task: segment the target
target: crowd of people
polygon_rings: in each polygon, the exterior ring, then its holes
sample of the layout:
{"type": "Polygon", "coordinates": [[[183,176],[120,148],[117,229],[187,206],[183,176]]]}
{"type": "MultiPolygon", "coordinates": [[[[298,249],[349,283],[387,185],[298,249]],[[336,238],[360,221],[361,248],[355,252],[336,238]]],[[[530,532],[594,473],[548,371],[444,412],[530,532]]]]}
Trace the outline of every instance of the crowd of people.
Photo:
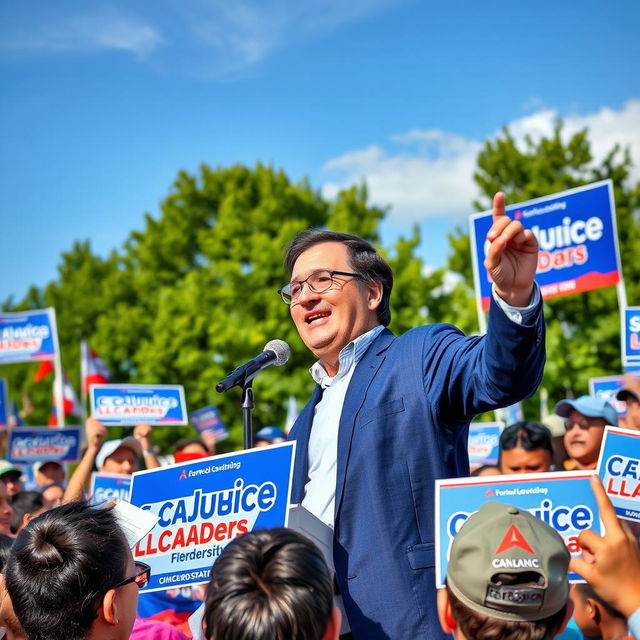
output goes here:
{"type": "MultiPolygon", "coordinates": [[[[583,531],[578,537],[584,556],[571,558],[559,534],[517,506],[490,502],[468,518],[451,546],[445,589],[436,590],[434,576],[434,480],[470,475],[467,446],[468,425],[476,415],[515,403],[536,392],[546,361],[541,293],[534,280],[539,246],[532,232],[505,215],[504,196],[496,194],[485,264],[493,283],[487,335],[467,337],[452,325],[428,325],[397,337],[389,330],[392,269],[367,241],[355,236],[320,230],[302,231],[289,245],[284,261],[290,280],[279,291],[303,342],[318,359],[309,372],[317,386],[287,438],[296,442],[291,496],[333,531],[333,575],[319,550],[301,534],[283,528],[250,532],[231,541],[213,563],[209,583],[187,593],[137,594],[150,578],[150,567],[135,560],[122,532],[118,504],[89,505],[85,492],[92,470],[123,474],[159,466],[149,425],[138,425],[131,437],[107,441],[107,429],[92,417],[86,423],[86,450],[70,478],[62,465],[47,462],[34,469],[34,486],[25,488],[20,468],[0,462],[0,532],[6,560],[0,592],[0,622],[9,640],[155,639],[179,640],[187,636],[219,640],[386,639],[527,640],[634,637],[640,640],[640,554],[637,532],[619,520],[596,476],[591,483],[607,532],[583,531]],[[338,595],[351,630],[340,637],[341,614],[334,604],[338,595]],[[157,614],[149,613],[150,595],[170,605],[157,614]],[[569,588],[569,568],[585,578],[586,584],[569,588]]],[[[619,424],[615,407],[597,396],[559,400],[550,419],[512,424],[501,433],[498,466],[474,469],[474,475],[508,474],[595,469],[606,425],[619,424]]],[[[630,376],[617,398],[626,403],[625,427],[640,430],[640,384],[630,376]]],[[[176,462],[208,457],[216,452],[210,444],[195,439],[178,443],[173,455],[176,462]]],[[[256,445],[270,445],[286,437],[276,426],[256,433],[256,445]]]]}

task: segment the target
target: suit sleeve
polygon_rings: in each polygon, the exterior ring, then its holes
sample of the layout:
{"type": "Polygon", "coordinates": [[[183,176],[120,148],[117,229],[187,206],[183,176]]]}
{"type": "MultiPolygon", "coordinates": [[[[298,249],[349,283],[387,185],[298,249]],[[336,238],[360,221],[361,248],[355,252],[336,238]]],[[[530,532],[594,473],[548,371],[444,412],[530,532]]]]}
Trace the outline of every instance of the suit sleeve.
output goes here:
{"type": "Polygon", "coordinates": [[[487,336],[466,337],[453,325],[436,325],[433,332],[423,345],[423,372],[425,388],[428,397],[437,402],[436,411],[439,419],[450,424],[466,424],[474,415],[509,405],[532,395],[540,384],[545,362],[545,330],[541,301],[536,311],[524,325],[512,322],[492,299],[490,309],[487,336]]]}

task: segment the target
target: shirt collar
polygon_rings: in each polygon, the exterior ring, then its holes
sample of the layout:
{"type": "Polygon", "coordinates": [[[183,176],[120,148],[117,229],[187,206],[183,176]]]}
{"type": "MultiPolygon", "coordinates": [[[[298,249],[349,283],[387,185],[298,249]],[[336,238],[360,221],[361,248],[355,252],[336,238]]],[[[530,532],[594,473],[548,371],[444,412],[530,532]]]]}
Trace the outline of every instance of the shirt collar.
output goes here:
{"type": "Polygon", "coordinates": [[[384,328],[384,325],[378,325],[369,331],[361,335],[346,345],[339,353],[339,368],[337,373],[334,377],[330,377],[319,360],[310,368],[309,372],[315,382],[325,388],[331,385],[333,381],[343,377],[356,365],[357,365],[371,344],[384,328]]]}

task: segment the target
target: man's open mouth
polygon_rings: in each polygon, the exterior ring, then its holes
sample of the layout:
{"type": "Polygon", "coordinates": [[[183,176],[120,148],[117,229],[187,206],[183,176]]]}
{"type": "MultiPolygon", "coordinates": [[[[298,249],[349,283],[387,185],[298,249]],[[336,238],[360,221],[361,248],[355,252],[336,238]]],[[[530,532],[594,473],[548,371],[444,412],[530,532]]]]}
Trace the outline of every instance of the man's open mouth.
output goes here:
{"type": "Polygon", "coordinates": [[[330,315],[330,311],[319,311],[308,314],[305,318],[305,322],[309,324],[313,323],[313,322],[328,316],[330,315]]]}

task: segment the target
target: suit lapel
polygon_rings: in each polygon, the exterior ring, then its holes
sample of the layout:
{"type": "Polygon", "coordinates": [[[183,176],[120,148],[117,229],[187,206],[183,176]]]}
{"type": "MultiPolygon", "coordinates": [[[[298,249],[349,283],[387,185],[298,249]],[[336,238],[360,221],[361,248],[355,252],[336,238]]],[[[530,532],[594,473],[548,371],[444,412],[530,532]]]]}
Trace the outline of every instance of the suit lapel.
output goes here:
{"type": "Polygon", "coordinates": [[[389,329],[385,329],[379,334],[356,367],[352,377],[346,394],[339,425],[337,461],[337,478],[334,515],[336,522],[341,505],[344,488],[347,466],[350,453],[356,417],[363,404],[368,389],[384,360],[386,351],[395,338],[389,329]]]}
{"type": "Polygon", "coordinates": [[[296,440],[296,451],[294,464],[293,483],[291,494],[291,502],[295,504],[301,503],[304,496],[304,488],[308,480],[308,447],[315,407],[322,397],[322,389],[320,385],[316,385],[312,397],[300,414],[294,425],[289,435],[288,440],[296,440]]]}

